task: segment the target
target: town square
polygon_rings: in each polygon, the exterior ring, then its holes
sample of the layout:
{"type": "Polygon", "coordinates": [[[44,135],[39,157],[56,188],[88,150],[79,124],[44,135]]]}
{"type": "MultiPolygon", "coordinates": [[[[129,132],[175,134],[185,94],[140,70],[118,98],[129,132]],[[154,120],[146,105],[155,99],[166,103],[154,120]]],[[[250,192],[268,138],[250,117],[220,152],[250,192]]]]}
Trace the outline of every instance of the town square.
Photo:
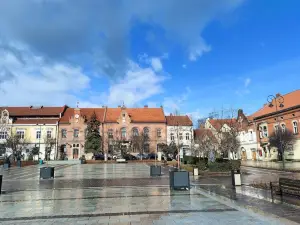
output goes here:
{"type": "Polygon", "coordinates": [[[19,224],[99,224],[112,225],[259,224],[300,224],[300,63],[299,52],[300,26],[299,1],[197,0],[76,0],[1,0],[0,5],[0,225],[19,224]]]}

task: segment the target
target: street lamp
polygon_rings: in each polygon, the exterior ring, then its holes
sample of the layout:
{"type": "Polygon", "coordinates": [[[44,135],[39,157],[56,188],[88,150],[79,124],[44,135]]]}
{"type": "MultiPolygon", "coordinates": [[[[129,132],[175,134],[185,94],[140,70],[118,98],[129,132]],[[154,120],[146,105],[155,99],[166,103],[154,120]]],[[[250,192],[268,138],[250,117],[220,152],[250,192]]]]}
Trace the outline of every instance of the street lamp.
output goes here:
{"type": "Polygon", "coordinates": [[[35,124],[40,127],[40,131],[39,142],[39,147],[38,158],[39,160],[40,148],[40,143],[41,145],[40,141],[42,136],[42,131],[41,126],[46,124],[37,124],[39,123],[35,124]]]}
{"type": "Polygon", "coordinates": [[[271,108],[274,107],[273,101],[275,104],[275,111],[277,116],[276,119],[278,126],[279,133],[280,149],[282,159],[283,163],[283,169],[285,164],[284,159],[284,154],[282,146],[282,134],[280,130],[281,129],[280,127],[278,111],[278,108],[283,108],[284,106],[284,97],[279,94],[275,95],[277,96],[271,95],[269,95],[267,100],[268,100],[270,109],[271,108]]]}

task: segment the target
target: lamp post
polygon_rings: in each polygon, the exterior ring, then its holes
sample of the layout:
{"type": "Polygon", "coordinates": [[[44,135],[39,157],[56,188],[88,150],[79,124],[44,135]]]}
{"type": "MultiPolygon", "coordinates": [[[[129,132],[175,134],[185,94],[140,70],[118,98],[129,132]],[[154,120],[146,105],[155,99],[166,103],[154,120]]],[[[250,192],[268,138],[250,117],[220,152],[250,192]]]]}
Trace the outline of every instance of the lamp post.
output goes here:
{"type": "Polygon", "coordinates": [[[283,168],[285,167],[284,156],[284,154],[282,146],[282,128],[280,127],[278,111],[278,108],[283,108],[284,106],[284,97],[278,94],[276,96],[272,95],[269,95],[267,101],[268,99],[269,105],[270,109],[271,108],[274,106],[273,102],[275,102],[275,110],[277,117],[276,115],[276,119],[278,126],[279,136],[280,146],[279,146],[282,159],[283,164],[283,168]]]}
{"type": "Polygon", "coordinates": [[[40,141],[42,136],[42,133],[41,126],[46,124],[38,124],[38,123],[35,125],[39,126],[40,130],[39,143],[39,147],[38,158],[39,160],[40,148],[40,143],[41,145],[40,141]]]}

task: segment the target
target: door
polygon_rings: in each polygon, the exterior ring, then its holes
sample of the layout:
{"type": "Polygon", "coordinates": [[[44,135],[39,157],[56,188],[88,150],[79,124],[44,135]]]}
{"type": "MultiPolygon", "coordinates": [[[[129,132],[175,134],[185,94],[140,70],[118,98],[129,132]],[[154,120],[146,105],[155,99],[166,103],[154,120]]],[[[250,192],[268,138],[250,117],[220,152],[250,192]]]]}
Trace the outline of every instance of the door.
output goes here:
{"type": "Polygon", "coordinates": [[[74,148],[73,151],[73,159],[78,159],[78,152],[79,152],[77,148],[74,148]]]}
{"type": "Polygon", "coordinates": [[[255,160],[256,160],[256,152],[254,151],[252,151],[252,159],[255,160]]]}
{"type": "Polygon", "coordinates": [[[242,151],[242,160],[246,160],[247,159],[246,152],[247,151],[242,151]]]}

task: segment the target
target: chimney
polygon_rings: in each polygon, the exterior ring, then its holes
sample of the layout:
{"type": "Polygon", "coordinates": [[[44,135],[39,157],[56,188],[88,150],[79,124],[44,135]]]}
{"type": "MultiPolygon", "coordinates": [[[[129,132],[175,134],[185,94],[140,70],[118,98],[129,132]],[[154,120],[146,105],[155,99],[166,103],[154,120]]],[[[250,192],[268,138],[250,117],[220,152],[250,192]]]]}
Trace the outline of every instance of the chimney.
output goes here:
{"type": "Polygon", "coordinates": [[[144,105],[144,108],[148,108],[148,105],[144,105]]]}
{"type": "Polygon", "coordinates": [[[171,114],[170,112],[170,116],[173,116],[172,112],[171,114]]]}
{"type": "Polygon", "coordinates": [[[281,95],[282,94],[278,93],[276,94],[276,98],[280,97],[281,95]]]}
{"type": "Polygon", "coordinates": [[[102,104],[102,108],[105,108],[104,104],[103,106],[102,104]]]}
{"type": "Polygon", "coordinates": [[[121,105],[118,105],[118,108],[121,108],[121,105]]]}

